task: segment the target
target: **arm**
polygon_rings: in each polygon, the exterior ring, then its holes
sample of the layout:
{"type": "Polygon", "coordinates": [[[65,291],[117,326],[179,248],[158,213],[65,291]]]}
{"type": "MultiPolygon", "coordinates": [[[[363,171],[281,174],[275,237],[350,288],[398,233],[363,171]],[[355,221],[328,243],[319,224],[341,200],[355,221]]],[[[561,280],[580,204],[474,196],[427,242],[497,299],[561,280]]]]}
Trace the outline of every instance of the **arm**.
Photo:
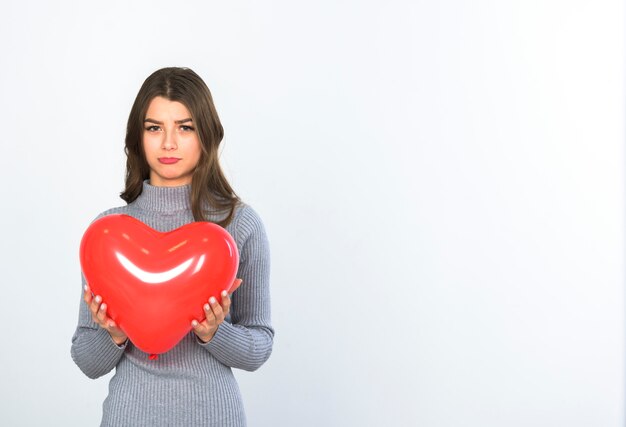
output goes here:
{"type": "Polygon", "coordinates": [[[197,342],[221,362],[228,366],[251,371],[258,369],[271,355],[274,333],[270,319],[270,301],[269,286],[270,266],[269,245],[263,224],[257,214],[249,207],[244,207],[237,224],[243,239],[240,252],[240,262],[237,277],[243,280],[242,285],[233,293],[230,314],[232,323],[225,321],[220,324],[211,340],[205,344],[196,337],[197,342]]]}
{"type": "MultiPolygon", "coordinates": [[[[125,350],[126,344],[118,346],[113,340],[110,334],[93,321],[91,313],[87,305],[83,300],[83,294],[81,291],[81,296],[78,325],[72,338],[71,355],[74,361],[81,370],[90,378],[94,379],[104,375],[111,371],[116,365],[125,350]]],[[[83,287],[86,283],[84,277],[81,272],[83,287]]]]}
{"type": "MultiPolygon", "coordinates": [[[[85,292],[86,281],[84,276],[81,271],[82,290],[79,310],[78,325],[72,338],[71,353],[72,358],[79,368],[90,378],[94,379],[104,375],[111,371],[120,359],[126,347],[126,343],[119,345],[114,342],[112,337],[109,332],[101,327],[95,322],[86,298],[88,297],[91,303],[91,298],[90,291],[85,292]]],[[[96,219],[104,215],[100,214],[96,219]]]]}

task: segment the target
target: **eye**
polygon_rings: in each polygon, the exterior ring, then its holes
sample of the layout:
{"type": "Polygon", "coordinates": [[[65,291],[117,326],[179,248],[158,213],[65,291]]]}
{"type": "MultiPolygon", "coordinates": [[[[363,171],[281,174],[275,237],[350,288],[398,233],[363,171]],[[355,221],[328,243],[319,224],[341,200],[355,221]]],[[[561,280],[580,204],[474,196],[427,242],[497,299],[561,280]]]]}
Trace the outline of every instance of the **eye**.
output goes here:
{"type": "Polygon", "coordinates": [[[156,125],[152,125],[145,128],[147,131],[152,132],[160,130],[160,127],[156,125]]]}
{"type": "Polygon", "coordinates": [[[182,125],[181,128],[181,130],[186,131],[194,131],[194,128],[190,126],[184,125],[182,125]]]}

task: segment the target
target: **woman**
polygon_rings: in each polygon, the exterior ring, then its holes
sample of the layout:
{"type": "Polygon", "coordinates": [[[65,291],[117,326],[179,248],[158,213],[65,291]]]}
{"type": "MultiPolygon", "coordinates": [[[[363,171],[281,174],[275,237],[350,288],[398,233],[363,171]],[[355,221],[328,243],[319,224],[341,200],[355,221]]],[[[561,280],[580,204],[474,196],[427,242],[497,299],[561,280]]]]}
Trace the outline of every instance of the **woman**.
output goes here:
{"type": "Polygon", "coordinates": [[[192,322],[191,331],[171,350],[152,360],[130,342],[124,333],[106,313],[106,301],[91,292],[84,278],[78,325],[72,340],[71,354],[74,361],[89,378],[97,378],[116,368],[109,385],[109,393],[103,404],[102,426],[138,425],[244,426],[246,422],[241,396],[231,368],[253,371],[260,367],[271,355],[274,332],[270,320],[269,273],[269,246],[263,225],[256,212],[237,197],[222,173],[218,159],[218,149],[223,132],[209,89],[196,73],[186,68],[163,68],[149,76],[140,89],[129,116],[125,145],[127,158],[126,187],[120,197],[128,203],[101,213],[96,219],[109,214],[129,214],[162,233],[195,221],[210,221],[225,227],[236,241],[240,255],[240,263],[232,295],[222,294],[221,303],[212,298],[203,306],[206,320],[192,322]]]}

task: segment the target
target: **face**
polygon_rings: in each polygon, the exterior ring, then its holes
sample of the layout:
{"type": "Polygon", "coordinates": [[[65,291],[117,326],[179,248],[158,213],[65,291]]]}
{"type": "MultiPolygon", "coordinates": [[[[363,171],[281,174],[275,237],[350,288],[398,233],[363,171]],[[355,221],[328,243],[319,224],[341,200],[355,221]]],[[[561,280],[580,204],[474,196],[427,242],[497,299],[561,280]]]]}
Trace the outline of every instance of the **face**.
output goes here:
{"type": "Polygon", "coordinates": [[[179,186],[191,183],[193,172],[201,156],[201,148],[200,141],[189,111],[182,103],[161,97],[154,97],[150,103],[144,120],[143,145],[146,158],[150,168],[150,184],[154,186],[169,187],[179,186]]]}

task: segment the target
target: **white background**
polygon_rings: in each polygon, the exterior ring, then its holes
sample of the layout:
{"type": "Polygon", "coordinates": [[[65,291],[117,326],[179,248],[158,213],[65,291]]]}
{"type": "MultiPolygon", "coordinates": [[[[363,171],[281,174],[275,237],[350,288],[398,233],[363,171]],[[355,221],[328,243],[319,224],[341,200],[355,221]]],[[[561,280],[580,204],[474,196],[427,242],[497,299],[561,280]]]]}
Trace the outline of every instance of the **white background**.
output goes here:
{"type": "Polygon", "coordinates": [[[123,139],[130,106],[145,77],[163,66],[188,66],[202,76],[211,89],[226,132],[221,160],[236,191],[262,215],[272,249],[272,309],[276,335],[273,356],[257,373],[238,373],[250,426],[624,426],[624,9],[621,1],[494,0],[285,2],[174,1],[3,3],[0,18],[0,99],[2,204],[0,328],[1,336],[0,425],[98,425],[109,376],[95,381],[85,378],[70,358],[70,339],[76,324],[80,294],[78,247],[83,231],[100,211],[123,204],[123,139]]]}

